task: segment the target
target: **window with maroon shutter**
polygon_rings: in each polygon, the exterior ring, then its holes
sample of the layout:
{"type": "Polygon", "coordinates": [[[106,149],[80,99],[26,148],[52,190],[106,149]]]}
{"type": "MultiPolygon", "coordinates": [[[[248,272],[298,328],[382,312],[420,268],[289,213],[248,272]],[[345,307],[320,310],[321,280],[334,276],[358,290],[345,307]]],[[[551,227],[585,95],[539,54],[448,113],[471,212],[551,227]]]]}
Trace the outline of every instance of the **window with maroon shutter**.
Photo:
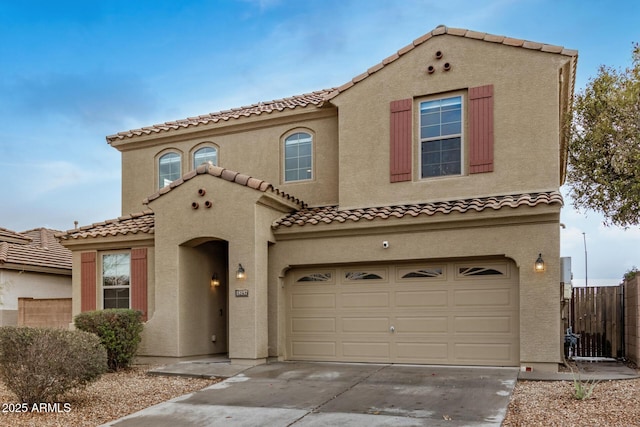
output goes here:
{"type": "Polygon", "coordinates": [[[469,154],[470,158],[469,163],[469,173],[476,173],[493,172],[493,167],[494,131],[493,124],[493,85],[487,85],[469,89],[469,154]]]}
{"type": "Polygon", "coordinates": [[[143,320],[147,321],[147,248],[137,248],[131,250],[131,308],[135,310],[139,310],[143,312],[143,320]]]}
{"type": "Polygon", "coordinates": [[[96,310],[96,252],[83,252],[81,255],[81,312],[96,310]]]}
{"type": "Polygon", "coordinates": [[[412,151],[412,99],[405,99],[390,102],[390,182],[412,181],[412,159],[411,155],[412,151]]]}

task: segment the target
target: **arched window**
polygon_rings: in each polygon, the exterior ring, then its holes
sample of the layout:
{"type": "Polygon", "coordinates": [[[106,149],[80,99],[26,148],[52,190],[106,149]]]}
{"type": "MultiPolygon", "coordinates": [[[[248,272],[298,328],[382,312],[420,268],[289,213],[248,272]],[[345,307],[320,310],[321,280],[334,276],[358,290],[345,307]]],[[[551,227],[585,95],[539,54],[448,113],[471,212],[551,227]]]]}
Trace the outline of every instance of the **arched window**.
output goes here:
{"type": "Polygon", "coordinates": [[[162,188],[168,185],[173,181],[181,177],[181,157],[179,153],[171,152],[160,157],[158,166],[159,174],[158,187],[162,188]]]}
{"type": "Polygon", "coordinates": [[[284,142],[284,181],[288,182],[312,179],[312,168],[313,138],[309,133],[301,132],[297,132],[287,137],[284,142]]]}
{"type": "Polygon", "coordinates": [[[217,166],[218,162],[217,155],[217,149],[213,147],[204,147],[199,149],[194,153],[193,158],[193,165],[194,169],[200,165],[204,163],[211,162],[212,164],[217,166]]]}

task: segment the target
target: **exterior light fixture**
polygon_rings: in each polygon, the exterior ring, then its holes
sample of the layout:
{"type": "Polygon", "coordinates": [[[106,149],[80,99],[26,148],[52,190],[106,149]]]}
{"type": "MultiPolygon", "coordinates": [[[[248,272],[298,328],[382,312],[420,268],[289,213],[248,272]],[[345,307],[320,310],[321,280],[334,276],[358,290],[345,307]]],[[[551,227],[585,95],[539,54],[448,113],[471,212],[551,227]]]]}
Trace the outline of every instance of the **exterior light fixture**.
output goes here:
{"type": "Polygon", "coordinates": [[[534,266],[534,270],[537,272],[541,272],[545,271],[545,264],[543,258],[542,260],[541,252],[535,262],[534,266]]]}
{"type": "Polygon", "coordinates": [[[220,282],[216,273],[213,273],[210,283],[211,287],[216,287],[220,286],[220,282]]]}
{"type": "Polygon", "coordinates": [[[236,279],[242,280],[246,278],[245,270],[241,264],[239,264],[236,273],[236,279]]]}

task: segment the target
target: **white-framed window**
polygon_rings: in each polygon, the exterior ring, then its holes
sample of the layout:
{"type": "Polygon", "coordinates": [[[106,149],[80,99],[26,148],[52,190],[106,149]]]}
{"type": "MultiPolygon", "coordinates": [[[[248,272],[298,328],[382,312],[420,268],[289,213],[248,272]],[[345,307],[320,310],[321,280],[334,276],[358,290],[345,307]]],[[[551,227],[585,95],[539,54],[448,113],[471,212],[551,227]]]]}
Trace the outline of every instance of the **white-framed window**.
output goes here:
{"type": "Polygon", "coordinates": [[[193,168],[195,169],[200,165],[205,163],[210,162],[214,165],[218,166],[218,152],[217,148],[209,146],[205,146],[195,151],[193,155],[193,168]]]}
{"type": "Polygon", "coordinates": [[[284,182],[292,182],[312,179],[313,157],[313,139],[312,135],[306,132],[296,132],[286,137],[284,141],[284,182]]]}
{"type": "Polygon", "coordinates": [[[420,102],[420,162],[421,178],[428,178],[452,175],[461,175],[463,171],[463,102],[462,95],[420,102]]]}
{"type": "Polygon", "coordinates": [[[174,152],[170,152],[161,156],[158,161],[158,187],[162,188],[168,185],[173,181],[181,177],[181,154],[174,152]]]}
{"type": "Polygon", "coordinates": [[[102,272],[101,276],[102,292],[102,301],[103,309],[116,308],[130,308],[130,291],[131,285],[130,281],[131,273],[131,257],[129,252],[120,252],[116,253],[110,253],[102,254],[102,272]]]}

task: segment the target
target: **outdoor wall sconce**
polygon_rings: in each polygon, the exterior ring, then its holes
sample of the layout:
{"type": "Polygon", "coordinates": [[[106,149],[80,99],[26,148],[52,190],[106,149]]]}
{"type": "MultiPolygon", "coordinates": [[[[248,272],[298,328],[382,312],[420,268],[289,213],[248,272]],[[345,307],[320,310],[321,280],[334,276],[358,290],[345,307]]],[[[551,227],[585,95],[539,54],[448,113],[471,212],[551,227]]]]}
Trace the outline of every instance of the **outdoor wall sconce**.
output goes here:
{"type": "Polygon", "coordinates": [[[246,278],[245,270],[241,264],[239,264],[236,273],[236,279],[242,280],[246,278]]]}
{"type": "Polygon", "coordinates": [[[216,273],[213,273],[210,283],[211,287],[216,287],[220,286],[220,282],[216,273]]]}
{"type": "Polygon", "coordinates": [[[534,270],[537,272],[541,272],[545,271],[545,264],[543,258],[542,260],[541,252],[535,262],[534,266],[534,270]]]}

